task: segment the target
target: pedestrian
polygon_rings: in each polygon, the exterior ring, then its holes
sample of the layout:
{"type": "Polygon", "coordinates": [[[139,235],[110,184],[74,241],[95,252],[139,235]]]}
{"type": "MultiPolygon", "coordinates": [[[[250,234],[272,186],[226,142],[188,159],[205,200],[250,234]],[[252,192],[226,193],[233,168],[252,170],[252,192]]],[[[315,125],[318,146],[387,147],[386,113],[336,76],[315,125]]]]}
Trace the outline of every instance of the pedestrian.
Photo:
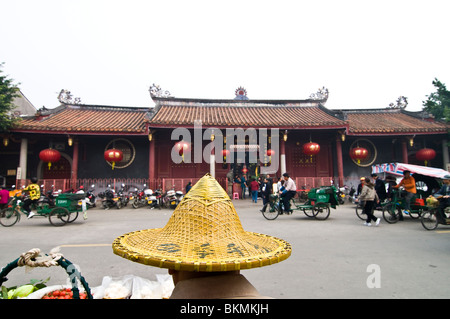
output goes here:
{"type": "Polygon", "coordinates": [[[252,197],[252,201],[257,204],[258,192],[260,186],[257,180],[253,178],[250,184],[249,188],[251,192],[252,197]]]}
{"type": "Polygon", "coordinates": [[[185,188],[186,195],[188,192],[189,192],[192,186],[192,183],[190,182],[189,181],[185,188]]]}
{"type": "Polygon", "coordinates": [[[384,202],[386,198],[386,191],[385,182],[379,178],[377,174],[376,173],[372,173],[371,176],[373,178],[375,187],[375,190],[379,198],[380,203],[384,202]]]}
{"type": "Polygon", "coordinates": [[[36,176],[31,178],[31,183],[27,187],[22,190],[24,191],[28,191],[29,193],[29,198],[25,199],[24,201],[23,208],[27,213],[28,217],[26,218],[32,218],[35,214],[35,213],[31,211],[31,209],[30,205],[37,202],[40,198],[40,188],[38,184],[37,185],[37,180],[36,176]]]}
{"type": "Polygon", "coordinates": [[[389,201],[391,200],[393,195],[392,192],[393,186],[397,186],[396,179],[394,176],[387,176],[385,180],[388,185],[387,194],[386,193],[387,198],[389,201]]]}
{"type": "Polygon", "coordinates": [[[270,197],[273,193],[273,186],[272,179],[266,177],[264,180],[262,190],[263,208],[259,211],[262,212],[262,213],[266,211],[267,205],[268,205],[270,201],[270,197]]]}
{"type": "MultiPolygon", "coordinates": [[[[403,173],[404,177],[403,178],[398,185],[392,187],[397,190],[400,186],[404,186],[403,196],[404,194],[404,209],[403,213],[408,215],[409,213],[410,215],[410,204],[411,200],[415,195],[417,193],[415,179],[411,176],[411,172],[409,170],[405,170],[403,173]]],[[[399,220],[403,220],[403,215],[401,210],[399,214],[400,216],[399,220]]]]}
{"type": "Polygon", "coordinates": [[[280,207],[280,214],[287,213],[292,213],[292,211],[290,207],[290,201],[296,194],[297,190],[296,185],[292,178],[291,179],[288,173],[284,173],[283,175],[284,183],[282,187],[281,188],[280,194],[282,198],[284,212],[280,207]]]}
{"type": "Polygon", "coordinates": [[[242,177],[240,179],[242,194],[242,198],[245,199],[245,195],[246,191],[247,183],[246,179],[244,175],[242,175],[242,177]]]}
{"type": "Polygon", "coordinates": [[[1,186],[0,187],[0,210],[6,208],[9,201],[9,191],[5,188],[1,186]]]}
{"type": "Polygon", "coordinates": [[[369,178],[365,178],[361,193],[359,197],[361,201],[365,202],[363,209],[363,213],[367,215],[366,223],[365,221],[364,225],[371,226],[371,221],[375,221],[377,227],[380,222],[380,218],[377,218],[373,215],[374,205],[375,202],[379,203],[379,199],[375,189],[375,185],[371,182],[369,178]]]}
{"type": "MultiPolygon", "coordinates": [[[[259,267],[268,266],[286,259],[291,255],[291,245],[284,240],[270,236],[244,230],[231,200],[225,191],[213,177],[207,174],[197,182],[186,196],[189,200],[182,201],[176,208],[171,217],[163,228],[141,230],[121,235],[115,239],[112,245],[114,253],[129,260],[151,266],[168,269],[175,286],[169,299],[225,299],[234,298],[244,299],[269,298],[260,295],[257,289],[241,274],[241,270],[259,267]]],[[[278,276],[275,272],[271,276],[278,276]]]]}

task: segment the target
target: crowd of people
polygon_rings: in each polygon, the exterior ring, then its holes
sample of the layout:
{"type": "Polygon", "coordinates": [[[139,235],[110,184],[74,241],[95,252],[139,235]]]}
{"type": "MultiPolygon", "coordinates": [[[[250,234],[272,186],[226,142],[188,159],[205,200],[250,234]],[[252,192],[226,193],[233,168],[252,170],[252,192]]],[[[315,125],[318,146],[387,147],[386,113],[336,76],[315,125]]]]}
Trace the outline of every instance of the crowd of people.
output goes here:
{"type": "MultiPolygon", "coordinates": [[[[363,225],[372,226],[373,221],[377,227],[381,220],[375,217],[373,213],[374,209],[380,209],[383,202],[392,200],[392,191],[401,189],[401,195],[404,201],[404,208],[400,214],[399,220],[403,220],[403,214],[407,215],[411,213],[411,201],[417,193],[416,182],[410,171],[404,170],[403,177],[398,184],[396,178],[388,175],[384,181],[375,173],[371,174],[370,177],[361,177],[356,193],[358,200],[364,203],[363,212],[368,217],[363,225]]],[[[247,187],[253,202],[257,203],[258,197],[262,197],[263,206],[260,212],[265,212],[266,208],[269,203],[271,194],[279,194],[283,209],[280,213],[293,213],[290,204],[290,199],[296,195],[297,189],[295,182],[288,173],[284,173],[284,175],[275,181],[268,175],[264,178],[253,178],[248,182],[244,175],[240,176],[235,176],[234,183],[238,183],[241,188],[241,198],[245,199],[247,187]]],[[[443,184],[440,190],[429,196],[439,200],[440,203],[439,210],[442,215],[446,207],[450,206],[450,175],[443,177],[443,184]]]]}

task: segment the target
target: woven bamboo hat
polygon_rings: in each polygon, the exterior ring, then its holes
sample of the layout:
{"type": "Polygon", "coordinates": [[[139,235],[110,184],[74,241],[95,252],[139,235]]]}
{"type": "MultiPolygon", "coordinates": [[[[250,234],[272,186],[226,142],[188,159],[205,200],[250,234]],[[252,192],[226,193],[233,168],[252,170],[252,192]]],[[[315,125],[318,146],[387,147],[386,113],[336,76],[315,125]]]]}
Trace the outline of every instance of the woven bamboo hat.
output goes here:
{"type": "Polygon", "coordinates": [[[207,174],[194,185],[177,207],[164,228],[141,230],[125,234],[115,239],[112,246],[114,253],[124,258],[147,265],[184,271],[215,272],[248,269],[270,265],[287,259],[291,253],[291,247],[288,242],[274,237],[252,232],[244,231],[235,209],[228,195],[213,177],[207,174]]]}

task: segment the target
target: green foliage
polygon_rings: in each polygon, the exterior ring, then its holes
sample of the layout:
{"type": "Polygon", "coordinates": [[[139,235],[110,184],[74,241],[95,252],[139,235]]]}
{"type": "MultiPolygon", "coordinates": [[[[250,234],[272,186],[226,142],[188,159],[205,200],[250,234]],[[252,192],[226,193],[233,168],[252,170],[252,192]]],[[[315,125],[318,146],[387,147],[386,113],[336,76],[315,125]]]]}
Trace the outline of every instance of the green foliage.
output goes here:
{"type": "Polygon", "coordinates": [[[450,91],[448,91],[444,83],[440,82],[436,77],[433,82],[432,82],[436,89],[436,91],[427,96],[429,98],[425,101],[423,101],[424,110],[434,115],[435,118],[439,120],[445,120],[446,122],[450,122],[450,91]]]}
{"type": "Polygon", "coordinates": [[[1,69],[4,63],[0,63],[0,131],[6,131],[17,123],[18,119],[11,116],[11,112],[14,108],[13,99],[18,96],[19,88],[14,84],[12,79],[8,79],[7,76],[2,75],[3,71],[1,69]]]}

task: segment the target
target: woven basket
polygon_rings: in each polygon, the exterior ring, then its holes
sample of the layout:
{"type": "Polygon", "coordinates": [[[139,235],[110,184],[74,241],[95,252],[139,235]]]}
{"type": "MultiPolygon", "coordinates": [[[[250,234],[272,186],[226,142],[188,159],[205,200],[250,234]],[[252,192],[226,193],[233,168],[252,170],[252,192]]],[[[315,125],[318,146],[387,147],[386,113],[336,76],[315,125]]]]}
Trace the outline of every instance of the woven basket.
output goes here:
{"type": "Polygon", "coordinates": [[[114,253],[127,259],[147,265],[185,271],[219,272],[260,267],[276,263],[288,258],[291,253],[291,245],[284,240],[262,234],[244,231],[231,199],[214,178],[207,174],[195,184],[175,210],[173,214],[164,228],[141,230],[125,234],[115,239],[113,246],[114,253]]]}

